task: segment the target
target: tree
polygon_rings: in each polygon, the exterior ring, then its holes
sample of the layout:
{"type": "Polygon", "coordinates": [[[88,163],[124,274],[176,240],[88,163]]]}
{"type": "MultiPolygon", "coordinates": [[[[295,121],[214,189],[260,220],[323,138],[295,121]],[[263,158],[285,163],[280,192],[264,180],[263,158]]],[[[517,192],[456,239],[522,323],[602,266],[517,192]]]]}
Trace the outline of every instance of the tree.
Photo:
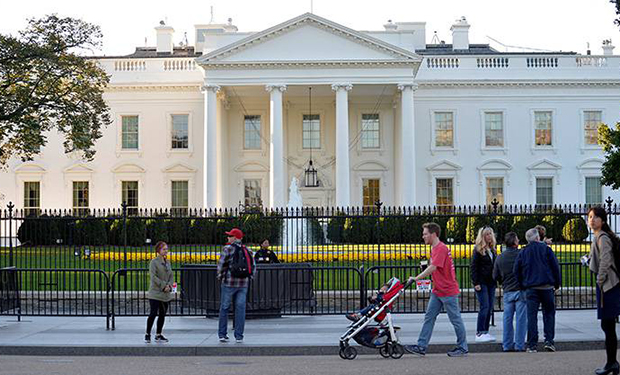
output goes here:
{"type": "Polygon", "coordinates": [[[95,60],[80,56],[76,52],[95,49],[101,46],[102,35],[99,27],[80,20],[69,18],[60,18],[56,15],[49,15],[39,19],[28,20],[28,26],[16,36],[0,34],[0,167],[6,167],[9,157],[18,157],[24,160],[31,160],[47,142],[46,133],[54,129],[64,136],[64,149],[66,153],[77,151],[87,160],[92,159],[95,152],[93,148],[96,140],[102,136],[101,128],[111,123],[108,107],[103,98],[103,92],[110,78],[95,60]]]}
{"type": "Polygon", "coordinates": [[[618,18],[614,20],[614,23],[619,26],[620,26],[620,0],[610,0],[610,3],[615,3],[616,10],[616,14],[618,17],[618,18]]]}
{"type": "Polygon", "coordinates": [[[602,167],[602,183],[607,186],[611,186],[614,190],[620,188],[620,122],[615,125],[615,130],[604,124],[601,124],[598,129],[599,142],[604,150],[606,159],[602,167]]]}

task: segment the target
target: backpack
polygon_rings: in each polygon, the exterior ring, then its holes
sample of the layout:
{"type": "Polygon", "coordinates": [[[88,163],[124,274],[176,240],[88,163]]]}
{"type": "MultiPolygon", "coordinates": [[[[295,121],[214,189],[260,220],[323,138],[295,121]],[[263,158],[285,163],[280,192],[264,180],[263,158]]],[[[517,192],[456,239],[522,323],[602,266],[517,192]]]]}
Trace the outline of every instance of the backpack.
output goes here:
{"type": "MultiPolygon", "coordinates": [[[[620,277],[620,240],[615,234],[613,235],[604,232],[610,239],[612,243],[612,252],[614,260],[614,270],[619,277],[620,277]]],[[[598,243],[596,243],[597,247],[598,249],[598,243]]]]}
{"type": "Polygon", "coordinates": [[[231,260],[229,265],[229,269],[232,277],[241,278],[246,278],[252,276],[254,272],[253,260],[252,255],[247,248],[243,245],[233,244],[234,252],[231,260]]]}

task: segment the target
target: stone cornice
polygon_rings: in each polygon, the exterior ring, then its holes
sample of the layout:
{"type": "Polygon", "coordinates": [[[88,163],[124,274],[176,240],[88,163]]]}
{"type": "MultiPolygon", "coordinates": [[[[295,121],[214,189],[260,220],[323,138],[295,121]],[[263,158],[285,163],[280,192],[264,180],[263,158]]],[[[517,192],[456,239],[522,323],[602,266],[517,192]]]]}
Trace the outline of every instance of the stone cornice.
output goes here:
{"type": "Polygon", "coordinates": [[[144,84],[122,85],[108,85],[105,90],[107,92],[126,92],[130,91],[139,92],[168,92],[172,91],[177,92],[200,92],[202,84],[198,83],[194,85],[185,84],[187,85],[152,85],[144,84]]]}
{"type": "Polygon", "coordinates": [[[538,81],[489,81],[482,80],[478,81],[439,81],[435,82],[429,81],[418,81],[419,88],[423,89],[440,88],[488,88],[499,87],[504,88],[508,87],[521,88],[529,88],[533,87],[537,88],[546,87],[550,88],[557,87],[606,87],[613,88],[620,87],[620,80],[608,81],[546,81],[542,80],[538,81]]]}
{"type": "Polygon", "coordinates": [[[270,61],[238,62],[209,62],[201,65],[205,70],[224,69],[261,69],[284,68],[292,69],[299,68],[340,68],[344,67],[361,68],[410,67],[418,66],[419,62],[408,60],[365,60],[331,61],[305,61],[270,61]]]}

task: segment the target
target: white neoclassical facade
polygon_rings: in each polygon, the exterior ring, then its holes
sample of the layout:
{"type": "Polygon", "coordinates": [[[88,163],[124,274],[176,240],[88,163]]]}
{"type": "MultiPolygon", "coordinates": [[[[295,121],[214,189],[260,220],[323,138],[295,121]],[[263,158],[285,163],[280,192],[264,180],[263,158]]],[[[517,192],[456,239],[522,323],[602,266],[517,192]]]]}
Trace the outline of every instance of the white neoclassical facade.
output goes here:
{"type": "Polygon", "coordinates": [[[174,30],[165,24],[156,28],[157,48],[137,48],[133,55],[98,59],[112,79],[105,95],[114,120],[96,145],[96,158],[88,162],[62,152],[62,138],[49,133],[49,143],[32,162],[11,161],[7,170],[0,172],[0,205],[13,201],[18,208],[117,208],[124,200],[130,207],[169,208],[233,207],[243,203],[282,208],[288,202],[288,185],[293,177],[299,179],[305,206],[363,206],[381,200],[386,205],[481,205],[496,199],[504,204],[561,204],[600,203],[609,195],[618,202],[620,195],[599,184],[603,154],[596,141],[596,128],[601,121],[610,125],[620,120],[620,56],[614,56],[612,43],[604,43],[602,55],[581,55],[573,53],[502,53],[484,44],[469,44],[467,20],[461,18],[451,27],[453,43],[428,44],[424,22],[388,22],[381,31],[356,31],[309,13],[260,32],[241,33],[231,24],[196,25],[196,46],[173,46],[174,30]],[[311,159],[318,183],[306,184],[305,172],[311,159]]]}

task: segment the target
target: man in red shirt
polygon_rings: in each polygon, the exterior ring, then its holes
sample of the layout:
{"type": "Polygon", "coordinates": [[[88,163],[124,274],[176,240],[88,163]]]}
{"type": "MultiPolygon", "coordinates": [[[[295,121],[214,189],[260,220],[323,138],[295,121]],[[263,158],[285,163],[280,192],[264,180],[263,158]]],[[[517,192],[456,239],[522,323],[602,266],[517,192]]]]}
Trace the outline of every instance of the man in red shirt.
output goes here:
{"type": "Polygon", "coordinates": [[[429,277],[432,273],[433,286],[422,329],[419,336],[417,345],[408,345],[404,347],[408,352],[422,356],[425,355],[437,317],[444,306],[457,337],[457,346],[446,354],[451,357],[460,357],[468,355],[468,350],[465,327],[462,319],[458,302],[458,296],[460,292],[450,251],[446,245],[439,240],[441,229],[437,223],[425,223],[423,227],[423,238],[425,243],[431,246],[431,264],[420,275],[409,277],[415,281],[429,277]]]}

